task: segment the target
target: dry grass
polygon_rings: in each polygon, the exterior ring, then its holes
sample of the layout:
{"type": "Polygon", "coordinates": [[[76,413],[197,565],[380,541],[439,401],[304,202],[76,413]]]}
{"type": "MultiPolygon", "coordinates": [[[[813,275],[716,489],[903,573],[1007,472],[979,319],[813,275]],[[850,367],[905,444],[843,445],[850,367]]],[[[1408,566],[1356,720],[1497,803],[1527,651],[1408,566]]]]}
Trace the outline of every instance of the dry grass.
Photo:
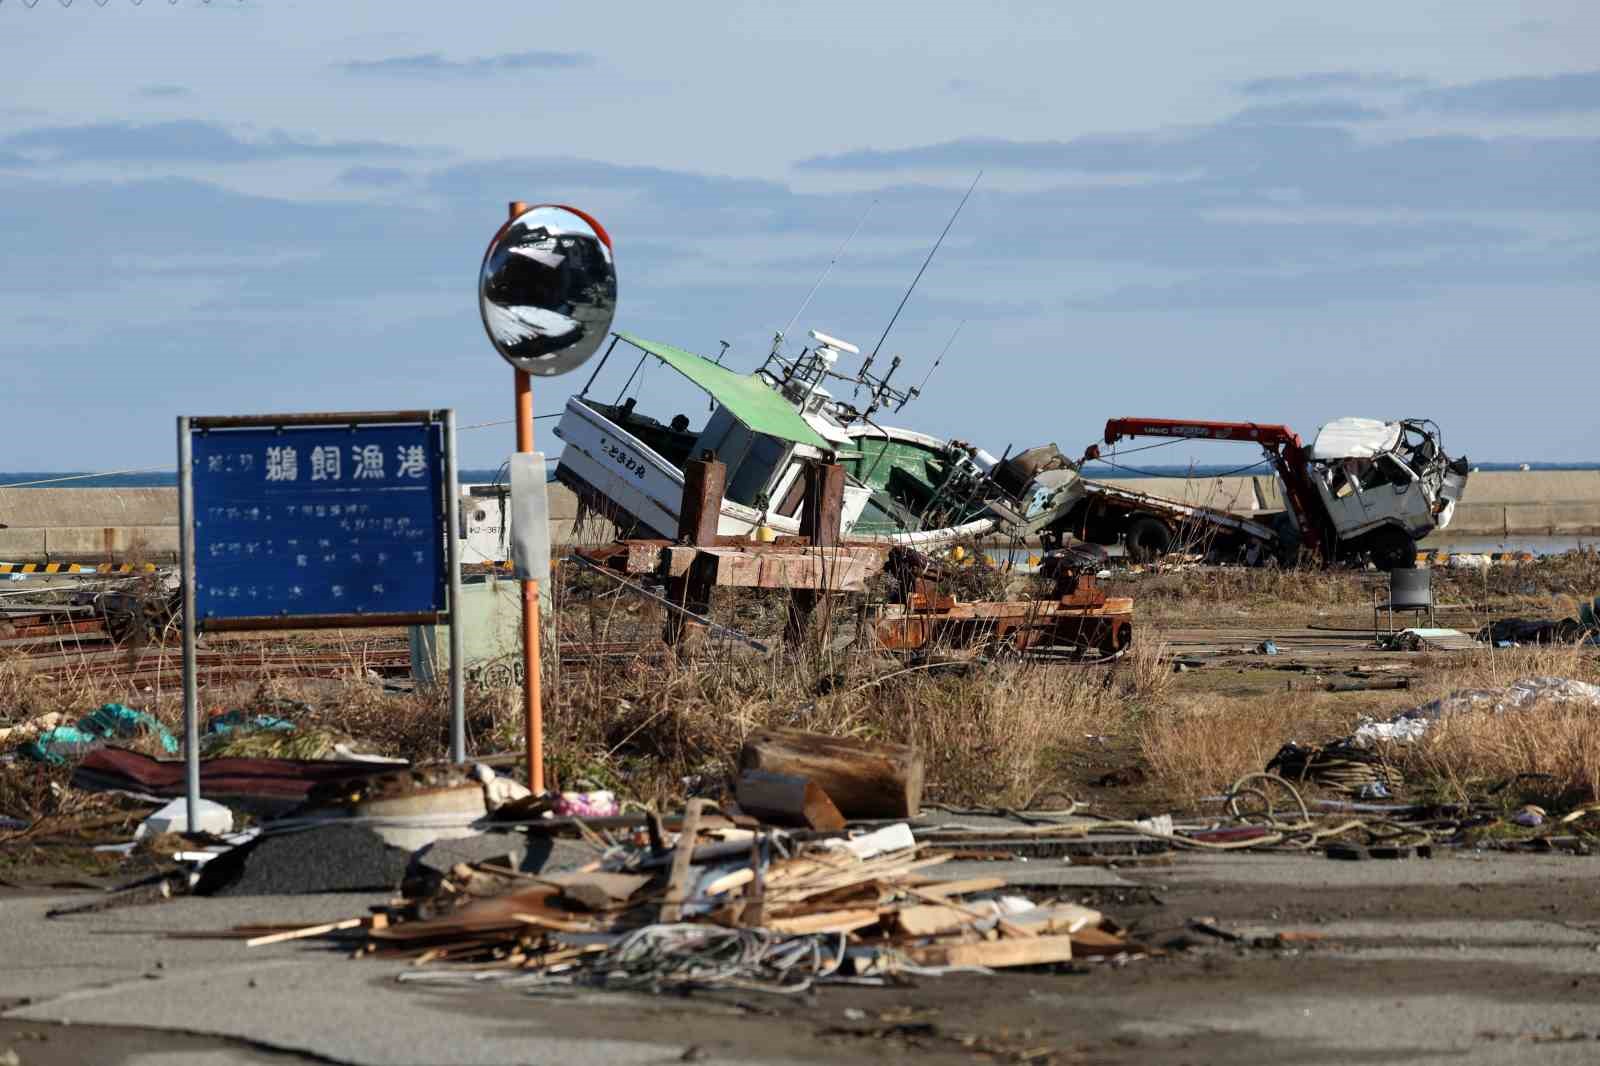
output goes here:
{"type": "Polygon", "coordinates": [[[1246,773],[1261,771],[1281,746],[1291,740],[1304,744],[1317,743],[1346,732],[1354,724],[1351,710],[1335,696],[1312,693],[1295,693],[1292,700],[1280,694],[1228,700],[1213,694],[1180,695],[1158,714],[1147,715],[1136,728],[1136,741],[1154,782],[1180,808],[1204,796],[1220,794],[1246,773]]]}
{"type": "Polygon", "coordinates": [[[1535,796],[1559,807],[1596,799],[1600,775],[1600,710],[1591,705],[1542,703],[1509,713],[1471,712],[1453,715],[1436,722],[1418,743],[1395,747],[1394,757],[1411,781],[1433,784],[1453,799],[1463,800],[1501,793],[1501,786],[1510,783],[1519,786],[1502,793],[1509,801],[1535,796]]]}
{"type": "MultiPolygon", "coordinates": [[[[1594,654],[1564,648],[1412,659],[1425,675],[1419,689],[1365,700],[1319,693],[1244,695],[1197,691],[1189,674],[1181,692],[1156,622],[1182,615],[1212,619],[1240,607],[1257,619],[1366,607],[1374,574],[1228,569],[1149,575],[1127,588],[1138,602],[1138,636],[1132,652],[1114,664],[1084,667],[1014,661],[907,670],[903,661],[856,647],[836,650],[854,625],[843,611],[825,640],[767,657],[713,642],[695,662],[646,657],[565,671],[559,689],[547,678],[546,745],[553,782],[568,788],[587,782],[663,808],[724,784],[743,738],[759,727],[779,726],[918,745],[928,760],[928,798],[955,803],[1017,805],[1078,784],[1061,776],[1091,734],[1137,751],[1163,801],[1180,808],[1262,767],[1284,742],[1319,743],[1349,733],[1362,707],[1389,714],[1458,688],[1503,686],[1519,677],[1541,674],[1600,681],[1594,654]]],[[[424,762],[446,757],[449,717],[442,691],[392,694],[367,676],[370,639],[329,635],[314,646],[349,658],[339,679],[315,679],[289,668],[210,691],[201,707],[243,707],[290,716],[303,732],[307,753],[346,737],[360,749],[424,762]],[[276,713],[268,702],[304,699],[311,709],[276,713]]],[[[1504,716],[1461,716],[1400,757],[1409,778],[1466,794],[1519,773],[1551,774],[1561,789],[1594,789],[1600,762],[1600,735],[1589,713],[1551,706],[1504,716]]],[[[20,660],[0,659],[0,723],[60,710],[73,720],[106,702],[125,702],[178,729],[182,710],[174,656],[172,677],[136,685],[90,669],[58,669],[56,680],[44,684],[20,660]]],[[[561,586],[563,639],[588,642],[631,641],[660,634],[662,611],[596,577],[569,575],[561,586]]],[[[521,688],[485,692],[468,688],[468,743],[478,753],[518,750],[522,742],[521,688]]],[[[1600,564],[1580,558],[1491,572],[1491,596],[1524,595],[1527,587],[1600,591],[1600,564]]],[[[786,600],[778,595],[717,598],[716,620],[778,645],[786,600]]],[[[0,812],[44,810],[60,774],[30,771],[0,787],[0,812]]],[[[264,654],[241,642],[237,662],[264,654]]],[[[1450,581],[1486,580],[1471,573],[1450,581]]]]}
{"type": "MultiPolygon", "coordinates": [[[[1292,741],[1311,746],[1349,735],[1363,715],[1347,695],[1299,692],[1229,698],[1212,693],[1179,695],[1158,711],[1142,716],[1136,730],[1137,744],[1156,784],[1179,805],[1221,791],[1245,773],[1261,770],[1282,744],[1292,741]]],[[[1494,786],[1527,774],[1543,795],[1574,800],[1593,795],[1600,778],[1600,709],[1586,704],[1547,703],[1499,714],[1485,711],[1450,715],[1437,722],[1417,744],[1393,744],[1385,753],[1418,789],[1445,793],[1452,799],[1481,798],[1494,786]]],[[[1502,689],[1521,677],[1550,676],[1600,682],[1600,668],[1594,655],[1577,647],[1482,651],[1471,656],[1420,658],[1425,678],[1414,690],[1394,694],[1379,718],[1463,689],[1502,689]]]]}
{"type": "Polygon", "coordinates": [[[1114,731],[1132,710],[1157,700],[1170,680],[1170,666],[1158,644],[1113,666],[1077,668],[1028,662],[958,663],[908,668],[896,659],[860,652],[770,657],[734,656],[712,662],[654,665],[590,672],[567,684],[565,698],[546,723],[558,774],[565,782],[580,778],[617,788],[645,802],[666,803],[683,794],[685,781],[716,785],[732,770],[739,745],[757,727],[783,727],[915,745],[926,754],[929,797],[957,803],[1019,804],[1057,784],[1049,769],[1062,747],[1081,743],[1085,734],[1114,731]]]}
{"type": "Polygon", "coordinates": [[[1355,571],[1333,570],[1228,567],[1222,568],[1196,568],[1139,577],[1135,580],[1114,583],[1118,594],[1135,596],[1141,619],[1169,620],[1175,618],[1216,615],[1218,611],[1255,617],[1303,617],[1319,611],[1356,609],[1370,606],[1374,584],[1382,580],[1381,575],[1355,571]]]}
{"type": "MultiPolygon", "coordinates": [[[[1434,785],[1456,800],[1482,795],[1492,787],[1528,774],[1533,790],[1554,799],[1580,800],[1594,796],[1600,781],[1600,708],[1590,704],[1546,701],[1501,713],[1485,710],[1447,715],[1436,721],[1418,743],[1394,746],[1389,754],[1413,781],[1434,785]]],[[[1600,684],[1600,661],[1590,649],[1564,646],[1491,651],[1487,649],[1435,667],[1408,707],[1464,689],[1501,690],[1522,677],[1557,677],[1600,684]]]]}

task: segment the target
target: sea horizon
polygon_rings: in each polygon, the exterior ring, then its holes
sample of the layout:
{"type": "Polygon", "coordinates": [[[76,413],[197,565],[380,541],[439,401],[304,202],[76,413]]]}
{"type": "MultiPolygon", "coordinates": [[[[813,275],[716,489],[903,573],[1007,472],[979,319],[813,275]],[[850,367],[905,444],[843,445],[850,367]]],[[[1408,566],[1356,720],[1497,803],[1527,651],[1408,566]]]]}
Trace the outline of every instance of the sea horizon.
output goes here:
{"type": "MultiPolygon", "coordinates": [[[[109,473],[86,471],[61,470],[0,472],[0,488],[98,487],[109,488],[174,487],[178,483],[174,470],[109,473]]],[[[1084,467],[1084,475],[1101,480],[1161,477],[1198,478],[1270,474],[1270,470],[1261,462],[1245,465],[1238,464],[1152,465],[1132,467],[1092,462],[1084,467]]],[[[1572,462],[1483,462],[1471,464],[1474,471],[1492,472],[1519,471],[1539,472],[1600,470],[1600,460],[1572,462]]],[[[490,483],[505,476],[500,468],[464,468],[458,472],[462,484],[490,483]]]]}

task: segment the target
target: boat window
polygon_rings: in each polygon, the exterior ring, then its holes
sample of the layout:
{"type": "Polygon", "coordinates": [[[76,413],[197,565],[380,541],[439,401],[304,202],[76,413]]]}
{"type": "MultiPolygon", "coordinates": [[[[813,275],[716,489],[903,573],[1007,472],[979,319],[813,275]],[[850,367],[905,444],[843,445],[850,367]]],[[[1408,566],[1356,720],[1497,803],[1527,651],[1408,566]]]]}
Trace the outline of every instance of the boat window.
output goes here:
{"type": "Polygon", "coordinates": [[[729,466],[727,498],[749,506],[759,506],[763,495],[771,484],[778,467],[790,453],[787,443],[764,434],[752,434],[740,424],[738,435],[742,438],[736,452],[722,456],[729,466]]]}
{"type": "Polygon", "coordinates": [[[728,447],[730,433],[743,428],[727,409],[719,406],[699,435],[694,445],[693,454],[697,456],[706,451],[716,453],[725,463],[737,458],[728,447]]]}

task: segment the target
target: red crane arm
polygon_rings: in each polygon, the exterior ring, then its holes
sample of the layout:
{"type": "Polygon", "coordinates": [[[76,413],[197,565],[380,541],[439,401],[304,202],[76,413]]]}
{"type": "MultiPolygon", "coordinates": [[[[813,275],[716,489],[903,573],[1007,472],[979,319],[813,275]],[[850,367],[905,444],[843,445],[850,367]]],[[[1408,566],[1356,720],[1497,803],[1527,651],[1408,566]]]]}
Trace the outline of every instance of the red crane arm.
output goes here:
{"type": "MultiPolygon", "coordinates": [[[[1103,440],[1108,446],[1128,437],[1161,437],[1258,443],[1268,452],[1284,487],[1286,500],[1293,511],[1304,545],[1321,555],[1325,539],[1319,499],[1307,473],[1308,456],[1300,437],[1284,425],[1218,421],[1125,417],[1107,420],[1103,440]]],[[[1085,451],[1084,462],[1100,458],[1100,447],[1096,443],[1085,451]]]]}
{"type": "Polygon", "coordinates": [[[1124,437],[1153,436],[1198,439],[1252,441],[1271,447],[1302,448],[1300,437],[1285,426],[1252,423],[1170,419],[1130,418],[1108,419],[1104,434],[1105,444],[1113,444],[1124,437]]]}

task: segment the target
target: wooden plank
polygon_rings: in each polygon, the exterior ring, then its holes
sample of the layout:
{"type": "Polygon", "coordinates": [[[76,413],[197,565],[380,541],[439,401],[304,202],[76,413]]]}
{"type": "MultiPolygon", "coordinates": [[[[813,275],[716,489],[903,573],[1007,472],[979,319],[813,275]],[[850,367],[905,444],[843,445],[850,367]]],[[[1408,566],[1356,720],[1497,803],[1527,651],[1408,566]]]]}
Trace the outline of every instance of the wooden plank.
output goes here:
{"type": "MultiPolygon", "coordinates": [[[[992,913],[966,906],[960,903],[946,901],[943,905],[966,913],[977,920],[986,920],[994,918],[999,929],[1012,937],[1032,938],[1037,935],[1036,931],[1015,924],[1011,919],[1000,912],[998,905],[994,905],[992,913]]],[[[916,897],[925,898],[918,888],[908,888],[908,893],[916,897]]]]}
{"type": "Polygon", "coordinates": [[[909,878],[909,883],[918,888],[922,897],[948,897],[996,890],[1006,887],[1009,883],[1005,878],[989,877],[949,881],[932,881],[922,877],[909,878]]]}
{"type": "Polygon", "coordinates": [[[928,903],[904,907],[895,913],[895,919],[902,932],[911,936],[921,937],[938,935],[971,926],[980,919],[968,910],[938,903],[928,903]]]}
{"type": "Polygon", "coordinates": [[[538,877],[540,881],[560,887],[562,896],[593,910],[605,910],[623,905],[641,888],[652,879],[647,875],[594,871],[563,873],[538,877]]]}
{"type": "Polygon", "coordinates": [[[701,814],[709,802],[701,797],[689,800],[683,820],[683,826],[676,844],[664,901],[659,911],[659,920],[663,922],[675,922],[680,919],[682,906],[690,889],[691,860],[696,841],[701,814]]]}
{"type": "Polygon", "coordinates": [[[881,548],[711,548],[698,550],[697,560],[710,559],[716,585],[728,587],[751,587],[785,589],[809,589],[833,592],[864,592],[868,579],[882,569],[887,557],[881,548]]]}
{"type": "Polygon", "coordinates": [[[579,933],[596,931],[595,923],[588,921],[563,919],[544,914],[523,913],[519,912],[510,916],[516,921],[522,924],[562,932],[579,933]]]}
{"type": "Polygon", "coordinates": [[[1113,955],[1135,949],[1123,937],[1090,926],[1071,934],[1076,943],[1080,955],[1095,956],[1113,955]]]}
{"type": "Polygon", "coordinates": [[[1073,937],[1062,935],[1023,939],[1005,939],[953,945],[934,945],[914,950],[913,955],[925,965],[963,966],[981,966],[993,968],[1033,965],[1070,961],[1073,957],[1073,937]]]}
{"type": "Polygon", "coordinates": [[[1103,920],[1101,912],[1073,903],[1067,902],[1043,906],[1010,917],[1010,922],[1020,928],[1030,929],[1037,933],[1061,933],[1074,934],[1091,927],[1098,927],[1103,920]]]}
{"type": "Polygon", "coordinates": [[[370,922],[365,918],[354,918],[344,920],[262,935],[246,939],[246,947],[254,947],[325,935],[329,933],[363,927],[370,922]]]}
{"type": "Polygon", "coordinates": [[[782,933],[799,934],[849,932],[878,923],[880,915],[876,907],[821,912],[816,914],[784,918],[768,919],[765,928],[782,933]]]}

